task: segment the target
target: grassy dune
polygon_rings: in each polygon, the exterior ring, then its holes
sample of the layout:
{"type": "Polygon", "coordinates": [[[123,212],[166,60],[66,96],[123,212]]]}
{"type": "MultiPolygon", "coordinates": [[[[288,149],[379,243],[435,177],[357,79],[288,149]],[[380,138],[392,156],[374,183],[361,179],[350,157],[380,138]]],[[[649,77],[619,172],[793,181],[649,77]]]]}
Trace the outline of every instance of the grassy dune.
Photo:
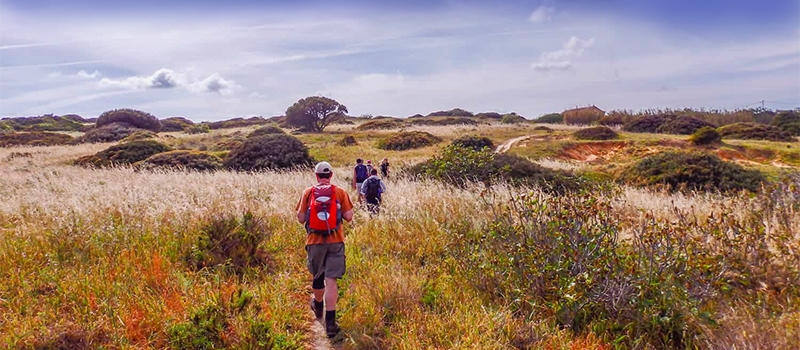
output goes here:
{"type": "MultiPolygon", "coordinates": [[[[361,210],[346,230],[348,273],[340,285],[340,322],[344,332],[334,341],[345,348],[370,349],[476,348],[487,349],[540,348],[546,349],[699,347],[714,348],[800,348],[800,213],[800,184],[788,182],[761,195],[668,194],[624,187],[601,188],[573,197],[554,197],[538,190],[498,186],[490,192],[478,187],[456,189],[436,183],[391,178],[383,215],[372,220],[361,210]]],[[[310,348],[309,277],[305,270],[304,233],[292,211],[300,191],[313,183],[313,174],[293,172],[231,173],[138,172],[128,168],[94,170],[68,165],[70,160],[105,149],[106,144],[0,150],[0,348],[201,348],[210,344],[234,348],[310,348]],[[189,260],[204,234],[218,222],[243,219],[248,212],[259,220],[263,238],[258,248],[265,264],[239,269],[229,266],[195,269],[189,260]],[[29,157],[11,157],[12,152],[31,153],[29,157]]],[[[345,166],[359,153],[376,160],[387,154],[371,147],[362,150],[332,146],[348,129],[333,135],[302,136],[316,157],[333,159],[334,166],[345,166]]],[[[437,149],[389,154],[395,165],[426,157],[437,149]]],[[[479,134],[502,134],[504,141],[529,132],[486,129],[479,134]]],[[[464,128],[421,128],[453,139],[464,128]]],[[[340,168],[333,182],[345,187],[345,168],[340,168]]],[[[354,134],[371,145],[379,134],[354,134]]]]}

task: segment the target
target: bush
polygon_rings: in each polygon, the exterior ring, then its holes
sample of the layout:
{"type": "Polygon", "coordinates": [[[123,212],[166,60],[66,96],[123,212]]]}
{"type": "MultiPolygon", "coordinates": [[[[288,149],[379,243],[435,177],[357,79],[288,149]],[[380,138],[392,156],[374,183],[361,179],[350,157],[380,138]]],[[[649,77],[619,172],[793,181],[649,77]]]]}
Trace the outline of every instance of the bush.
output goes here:
{"type": "Polygon", "coordinates": [[[137,164],[146,169],[172,169],[204,171],[212,171],[222,169],[222,160],[218,157],[212,154],[204,152],[191,150],[175,150],[156,154],[137,164]]]}
{"type": "Polygon", "coordinates": [[[577,180],[565,173],[553,171],[535,164],[524,158],[506,154],[497,154],[488,148],[477,150],[456,145],[449,145],[441,153],[424,162],[414,166],[408,171],[414,176],[430,178],[458,186],[464,186],[471,182],[480,182],[488,186],[497,181],[504,181],[519,185],[541,185],[544,189],[559,192],[578,188],[577,180]]]}
{"type": "Polygon", "coordinates": [[[357,141],[353,135],[348,135],[344,137],[338,142],[339,147],[340,146],[345,147],[358,145],[357,141]]]}
{"type": "Polygon", "coordinates": [[[717,144],[721,143],[722,138],[720,134],[717,130],[710,127],[703,127],[689,137],[688,141],[694,145],[708,145],[717,144]]]}
{"type": "Polygon", "coordinates": [[[202,124],[194,124],[196,125],[191,125],[186,127],[183,131],[188,134],[196,134],[209,133],[210,131],[208,125],[202,124]]]}
{"type": "Polygon", "coordinates": [[[692,117],[678,115],[680,116],[671,116],[665,119],[664,123],[657,129],[657,133],[673,134],[690,135],[694,133],[698,130],[704,127],[716,128],[716,126],[705,121],[692,117]]]}
{"type": "Polygon", "coordinates": [[[49,114],[44,116],[28,117],[4,118],[2,123],[6,127],[0,126],[0,130],[6,128],[17,131],[82,131],[87,127],[77,119],[83,120],[78,116],[57,116],[49,114]]]}
{"type": "Polygon", "coordinates": [[[142,129],[139,129],[129,124],[121,122],[109,124],[90,130],[81,136],[80,140],[83,142],[93,143],[114,142],[119,141],[142,129]]]}
{"type": "Polygon", "coordinates": [[[246,119],[240,117],[228,120],[200,123],[208,126],[210,130],[224,129],[229,128],[236,128],[247,127],[257,125],[262,125],[270,123],[270,121],[262,117],[251,117],[246,119]]]}
{"type": "Polygon", "coordinates": [[[796,136],[800,136],[800,112],[794,111],[781,111],[773,118],[770,124],[777,127],[790,134],[796,136]]]}
{"type": "Polygon", "coordinates": [[[378,148],[386,150],[392,150],[399,151],[424,147],[432,145],[441,142],[441,138],[435,136],[427,132],[415,131],[411,131],[407,132],[402,132],[396,133],[385,139],[378,142],[378,148]]]}
{"type": "Polygon", "coordinates": [[[532,122],[537,123],[560,124],[564,122],[564,119],[562,114],[558,113],[551,113],[542,116],[538,118],[532,122]]]}
{"type": "Polygon", "coordinates": [[[453,140],[452,144],[456,146],[472,149],[476,151],[479,151],[485,148],[491,150],[495,149],[492,140],[486,137],[470,136],[464,136],[453,140]]]}
{"type": "Polygon", "coordinates": [[[737,164],[723,161],[714,155],[701,153],[666,152],[645,158],[631,167],[620,176],[620,180],[631,185],[645,187],[665,187],[671,191],[686,190],[718,191],[723,192],[745,190],[756,192],[765,180],[764,175],[755,170],[748,170],[737,164]]]}
{"type": "Polygon", "coordinates": [[[537,126],[532,129],[535,131],[544,131],[549,133],[554,131],[553,129],[546,126],[537,126]]]}
{"type": "Polygon", "coordinates": [[[438,119],[426,118],[420,118],[411,120],[411,125],[439,126],[456,125],[477,125],[476,121],[470,118],[466,117],[449,117],[445,118],[438,119]]]}
{"type": "Polygon", "coordinates": [[[229,215],[220,215],[213,218],[204,223],[197,240],[186,254],[186,260],[191,268],[196,270],[219,267],[229,268],[236,273],[242,273],[246,268],[263,266],[269,263],[269,258],[267,252],[263,250],[261,243],[271,236],[263,220],[256,217],[250,212],[246,212],[240,218],[229,215]]]}
{"type": "Polygon", "coordinates": [[[119,109],[103,112],[98,118],[96,125],[98,128],[115,123],[126,123],[137,128],[149,130],[155,132],[161,131],[162,126],[159,120],[154,116],[148,113],[142,111],[131,109],[119,109]]]}
{"type": "Polygon", "coordinates": [[[121,140],[121,142],[126,142],[139,141],[148,139],[156,137],[156,134],[150,131],[146,130],[136,130],[136,131],[121,140]]]}
{"type": "Polygon", "coordinates": [[[597,126],[599,127],[594,127],[582,129],[575,132],[573,134],[574,137],[579,140],[610,140],[618,138],[618,134],[611,129],[607,127],[603,126],[597,126]]]}
{"type": "Polygon", "coordinates": [[[526,121],[525,118],[514,113],[510,113],[512,114],[507,114],[502,117],[501,119],[501,123],[504,124],[516,124],[521,123],[526,121]]]}
{"type": "Polygon", "coordinates": [[[715,128],[714,125],[699,119],[687,116],[665,115],[646,115],[632,121],[624,125],[623,130],[630,132],[643,133],[658,133],[677,134],[690,135],[703,127],[710,127],[715,128]]]}
{"type": "Polygon", "coordinates": [[[789,142],[793,141],[793,137],[785,131],[775,126],[762,124],[750,123],[735,123],[718,128],[719,133],[723,138],[728,139],[753,140],[764,140],[780,142],[789,142]]]}
{"type": "Polygon", "coordinates": [[[313,164],[313,159],[309,156],[307,147],[298,139],[289,135],[281,134],[272,134],[268,135],[246,139],[242,144],[231,151],[224,163],[224,166],[230,169],[245,171],[256,171],[270,169],[282,169],[309,166],[313,164]]]}
{"type": "Polygon", "coordinates": [[[460,108],[456,108],[448,111],[441,111],[433,112],[427,115],[427,117],[474,117],[473,113],[460,108]]]}
{"type": "Polygon", "coordinates": [[[287,134],[282,129],[276,126],[272,125],[268,125],[259,128],[250,133],[247,137],[248,138],[263,136],[273,134],[287,134]]]}
{"type": "Polygon", "coordinates": [[[105,150],[99,152],[94,155],[87,156],[79,158],[75,163],[78,165],[98,167],[103,167],[117,165],[129,165],[146,159],[156,154],[170,151],[170,148],[158,142],[151,140],[135,141],[112,146],[105,150]]]}
{"type": "Polygon", "coordinates": [[[475,117],[481,119],[496,120],[500,120],[503,116],[502,114],[494,112],[483,112],[481,113],[475,114],[475,117]]]}
{"type": "Polygon", "coordinates": [[[183,117],[171,117],[160,121],[162,125],[161,132],[178,132],[183,131],[188,127],[196,124],[192,121],[183,117]]]}
{"type": "Polygon", "coordinates": [[[0,133],[0,147],[23,146],[49,146],[70,144],[74,142],[74,138],[65,134],[46,132],[10,132],[6,133],[0,133]]]}
{"type": "Polygon", "coordinates": [[[610,126],[623,125],[624,121],[622,117],[618,115],[614,114],[608,114],[610,115],[605,115],[598,120],[598,124],[601,125],[606,126],[610,126]]]}
{"type": "Polygon", "coordinates": [[[382,119],[378,120],[371,120],[360,125],[355,130],[373,130],[392,129],[396,129],[401,128],[406,125],[404,122],[399,120],[393,119],[382,119]]]}

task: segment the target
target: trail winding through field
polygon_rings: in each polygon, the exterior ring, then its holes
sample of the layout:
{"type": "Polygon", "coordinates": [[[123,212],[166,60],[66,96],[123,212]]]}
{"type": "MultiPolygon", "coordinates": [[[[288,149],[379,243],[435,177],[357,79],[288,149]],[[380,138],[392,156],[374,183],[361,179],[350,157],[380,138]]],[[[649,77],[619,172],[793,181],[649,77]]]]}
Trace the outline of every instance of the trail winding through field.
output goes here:
{"type": "Polygon", "coordinates": [[[524,135],[526,136],[522,136],[515,138],[511,139],[498,146],[495,151],[497,153],[504,153],[506,152],[517,143],[528,139],[534,136],[535,135],[524,135]]]}
{"type": "Polygon", "coordinates": [[[327,337],[326,331],[324,326],[322,322],[318,320],[313,320],[310,327],[312,336],[313,344],[313,348],[316,350],[338,350],[342,346],[336,347],[332,345],[327,337]]]}

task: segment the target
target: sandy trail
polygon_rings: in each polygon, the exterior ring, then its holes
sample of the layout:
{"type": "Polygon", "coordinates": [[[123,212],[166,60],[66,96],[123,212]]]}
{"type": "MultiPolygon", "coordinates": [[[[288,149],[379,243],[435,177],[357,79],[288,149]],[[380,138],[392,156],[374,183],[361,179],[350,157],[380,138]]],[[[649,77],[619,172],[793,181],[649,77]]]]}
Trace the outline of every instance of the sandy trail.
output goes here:
{"type": "Polygon", "coordinates": [[[527,135],[511,139],[500,145],[496,148],[495,152],[498,153],[504,153],[508,151],[515,144],[530,138],[535,135],[527,135]]]}

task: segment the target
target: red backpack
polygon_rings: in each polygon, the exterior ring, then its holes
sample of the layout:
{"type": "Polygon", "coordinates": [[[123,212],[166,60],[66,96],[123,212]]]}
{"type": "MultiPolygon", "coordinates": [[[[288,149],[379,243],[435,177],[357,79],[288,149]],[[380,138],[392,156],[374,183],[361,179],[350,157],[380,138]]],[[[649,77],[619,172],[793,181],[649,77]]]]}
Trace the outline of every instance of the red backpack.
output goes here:
{"type": "Polygon", "coordinates": [[[306,232],[326,236],[336,233],[342,221],[341,209],[341,205],[336,197],[336,187],[333,185],[315,185],[311,190],[309,207],[306,213],[306,232]]]}

